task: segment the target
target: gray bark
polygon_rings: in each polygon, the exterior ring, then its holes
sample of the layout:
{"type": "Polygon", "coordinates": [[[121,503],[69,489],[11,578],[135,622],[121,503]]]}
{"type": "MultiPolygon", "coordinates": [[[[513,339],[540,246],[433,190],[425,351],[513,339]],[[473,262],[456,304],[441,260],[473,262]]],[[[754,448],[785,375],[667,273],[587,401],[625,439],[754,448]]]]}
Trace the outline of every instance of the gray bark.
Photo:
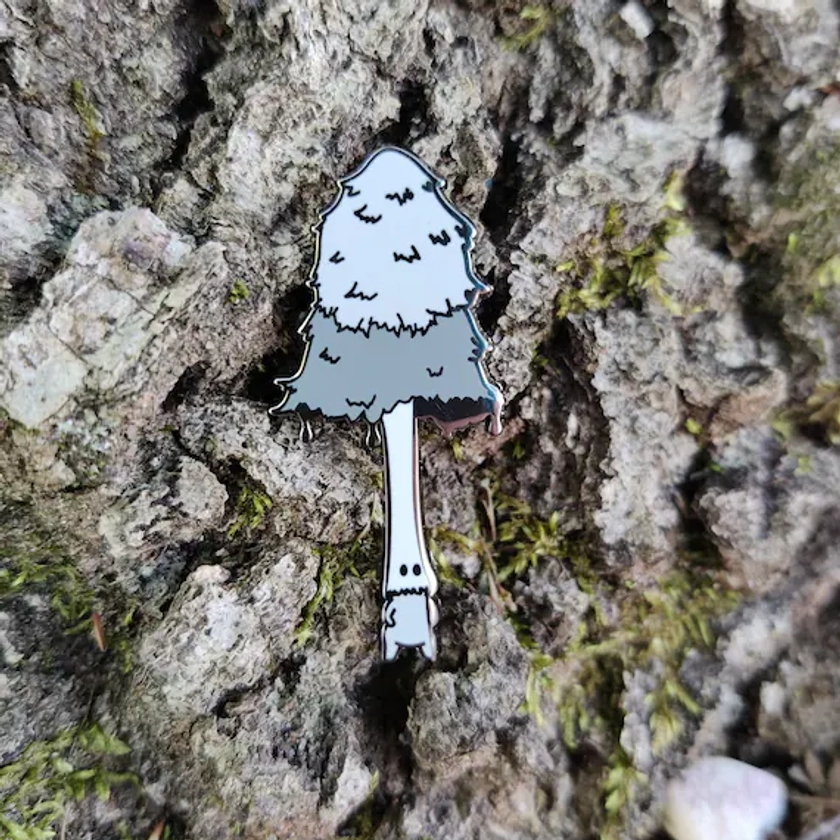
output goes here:
{"type": "MultiPolygon", "coordinates": [[[[840,750],[840,576],[840,123],[838,9],[827,0],[692,0],[528,6],[467,2],[102,0],[0,1],[0,763],[17,769],[44,744],[76,768],[136,772],[140,787],[113,780],[107,803],[83,780],[81,802],[54,759],[37,765],[35,796],[60,803],[66,838],[146,837],[163,817],[173,838],[529,838],[648,837],[659,828],[665,783],[698,754],[727,754],[798,777],[813,797],[837,798],[840,750]],[[382,525],[381,455],[358,424],[318,420],[313,441],[301,440],[296,418],[267,416],[280,394],[271,380],[295,372],[304,349],[296,332],[310,305],[311,226],[342,176],[380,143],[404,144],[449,181],[455,205],[480,222],[475,267],[494,287],[478,316],[493,345],[486,368],[506,397],[506,432],[497,439],[474,427],[452,442],[432,430],[420,441],[426,528],[445,560],[436,665],[409,657],[382,666],[377,643],[382,525]],[[87,731],[94,721],[129,745],[126,756],[78,736],[58,747],[59,733],[87,731]],[[90,628],[96,612],[109,646],[100,652],[90,628]]],[[[4,817],[21,822],[21,787],[0,774],[4,817]]],[[[816,802],[795,807],[788,838],[822,817],[816,802]]]]}

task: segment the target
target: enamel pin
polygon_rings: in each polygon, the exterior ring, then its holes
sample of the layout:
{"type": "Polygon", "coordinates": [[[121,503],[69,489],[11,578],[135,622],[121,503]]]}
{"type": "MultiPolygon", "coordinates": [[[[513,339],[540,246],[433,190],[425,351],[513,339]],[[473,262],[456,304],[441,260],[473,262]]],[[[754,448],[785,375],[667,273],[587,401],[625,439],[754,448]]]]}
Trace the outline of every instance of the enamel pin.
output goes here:
{"type": "Polygon", "coordinates": [[[380,422],[384,435],[387,516],[381,640],[384,659],[393,660],[402,648],[418,648],[430,661],[436,655],[437,581],[423,536],[418,473],[417,420],[429,417],[446,433],[488,419],[493,434],[500,433],[502,396],[488,380],[482,360],[489,344],[478,329],[473,310],[479,296],[489,288],[474,274],[471,255],[475,228],[444,196],[445,181],[432,173],[418,158],[399,148],[385,147],[371,154],[360,167],[339,182],[339,193],[313,229],[317,236],[315,263],[308,282],[316,291],[311,310],[300,331],[308,342],[301,368],[292,378],[274,380],[287,388],[284,400],[271,411],[319,413],[326,417],[380,422]]]}

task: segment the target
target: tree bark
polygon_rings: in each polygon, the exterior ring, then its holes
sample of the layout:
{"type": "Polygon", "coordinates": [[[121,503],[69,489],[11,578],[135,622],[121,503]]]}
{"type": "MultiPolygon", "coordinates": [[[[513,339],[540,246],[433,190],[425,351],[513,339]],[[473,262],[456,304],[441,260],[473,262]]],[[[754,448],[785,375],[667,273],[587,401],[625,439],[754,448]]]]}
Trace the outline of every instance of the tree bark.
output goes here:
{"type": "MultiPolygon", "coordinates": [[[[150,835],[165,817],[171,840],[358,837],[462,840],[491,833],[520,840],[644,839],[658,834],[667,783],[698,755],[744,756],[786,779],[806,772],[813,795],[830,800],[840,755],[838,581],[840,562],[840,283],[840,113],[837,3],[781,0],[488,3],[481,0],[383,3],[378,0],[96,0],[0,1],[0,809],[8,835],[38,837],[65,828],[67,840],[150,835]],[[448,181],[452,204],[476,222],[475,274],[493,286],[475,316],[492,345],[486,373],[506,397],[505,430],[497,438],[476,427],[448,438],[420,427],[423,472],[416,470],[417,429],[407,403],[384,420],[391,500],[359,423],[315,419],[313,440],[299,441],[296,418],[267,416],[279,396],[273,380],[296,372],[305,343],[297,331],[312,300],[313,228],[340,178],[386,143],[408,148],[448,181]],[[443,556],[436,662],[408,650],[382,663],[380,567],[386,541],[385,657],[420,642],[401,633],[436,618],[426,595],[388,595],[417,562],[432,594],[425,543],[443,556]],[[417,517],[418,478],[424,501],[425,534],[417,517]]],[[[794,800],[786,840],[815,827],[821,816],[794,800]]]]}

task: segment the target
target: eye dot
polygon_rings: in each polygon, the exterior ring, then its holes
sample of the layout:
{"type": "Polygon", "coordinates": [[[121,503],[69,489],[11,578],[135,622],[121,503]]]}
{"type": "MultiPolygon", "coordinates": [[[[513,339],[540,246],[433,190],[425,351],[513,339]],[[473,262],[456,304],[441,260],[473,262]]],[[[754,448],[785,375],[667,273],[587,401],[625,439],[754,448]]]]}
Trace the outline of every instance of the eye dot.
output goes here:
{"type": "Polygon", "coordinates": [[[408,567],[404,564],[400,566],[400,573],[402,576],[406,576],[408,572],[408,567]]]}
{"type": "Polygon", "coordinates": [[[415,576],[419,576],[421,573],[421,568],[419,564],[415,564],[412,569],[413,573],[415,576]]]}

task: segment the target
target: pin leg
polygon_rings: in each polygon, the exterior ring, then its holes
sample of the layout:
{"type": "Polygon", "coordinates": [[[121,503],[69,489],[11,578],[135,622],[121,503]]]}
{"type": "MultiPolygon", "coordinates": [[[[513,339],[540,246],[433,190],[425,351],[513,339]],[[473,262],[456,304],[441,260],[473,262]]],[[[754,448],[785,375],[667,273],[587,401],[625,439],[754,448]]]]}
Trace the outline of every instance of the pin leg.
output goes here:
{"type": "Polygon", "coordinates": [[[430,661],[434,661],[436,654],[436,645],[434,637],[420,647],[420,651],[425,658],[430,661]]]}
{"type": "Polygon", "coordinates": [[[383,635],[383,657],[385,661],[393,661],[398,655],[400,648],[399,644],[394,640],[390,639],[387,630],[383,635]]]}

